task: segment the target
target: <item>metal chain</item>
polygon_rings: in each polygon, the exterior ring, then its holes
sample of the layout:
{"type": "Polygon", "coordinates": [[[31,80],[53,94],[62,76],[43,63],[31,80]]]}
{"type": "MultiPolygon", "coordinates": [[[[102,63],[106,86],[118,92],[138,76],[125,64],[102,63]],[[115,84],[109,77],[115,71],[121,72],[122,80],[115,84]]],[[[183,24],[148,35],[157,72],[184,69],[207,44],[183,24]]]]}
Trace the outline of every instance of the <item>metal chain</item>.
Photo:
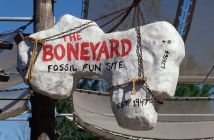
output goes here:
{"type": "MultiPolygon", "coordinates": [[[[137,46],[136,51],[138,59],[138,77],[143,77],[143,78],[145,77],[144,72],[143,61],[142,54],[143,56],[142,51],[142,47],[141,36],[139,22],[138,23],[137,27],[135,27],[135,29],[137,36],[137,46]]],[[[149,100],[152,103],[154,103],[154,96],[153,98],[152,93],[146,81],[144,82],[146,83],[142,83],[142,87],[146,93],[146,101],[147,99],[146,104],[149,100]]]]}
{"type": "Polygon", "coordinates": [[[121,9],[108,14],[100,17],[96,19],[95,19],[92,21],[90,21],[75,27],[60,33],[47,37],[41,40],[46,41],[50,41],[56,39],[56,37],[63,37],[63,35],[71,32],[72,31],[79,29],[92,23],[96,21],[98,21],[107,17],[118,14],[122,12],[122,13],[127,10],[127,9],[131,7],[132,6],[128,6],[126,7],[121,9]]]}
{"type": "Polygon", "coordinates": [[[141,37],[140,28],[138,25],[136,28],[135,26],[135,30],[137,35],[137,46],[136,51],[138,59],[138,77],[144,77],[144,72],[143,63],[142,52],[141,37]]]}
{"type": "Polygon", "coordinates": [[[46,41],[50,41],[55,39],[55,37],[61,36],[61,37],[65,34],[78,29],[88,25],[94,22],[92,21],[87,22],[85,23],[70,29],[60,33],[53,35],[43,39],[42,40],[46,41]]]}

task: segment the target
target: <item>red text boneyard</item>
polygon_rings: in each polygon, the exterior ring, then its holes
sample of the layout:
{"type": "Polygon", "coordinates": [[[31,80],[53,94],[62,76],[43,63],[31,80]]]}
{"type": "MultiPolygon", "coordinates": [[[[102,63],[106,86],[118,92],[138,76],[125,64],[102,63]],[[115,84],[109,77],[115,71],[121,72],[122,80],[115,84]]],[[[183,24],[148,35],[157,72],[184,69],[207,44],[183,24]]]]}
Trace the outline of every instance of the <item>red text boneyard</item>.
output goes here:
{"type": "Polygon", "coordinates": [[[119,57],[124,57],[128,55],[130,53],[132,44],[130,40],[128,39],[123,39],[119,40],[115,39],[110,39],[105,41],[99,42],[86,42],[82,41],[81,43],[82,38],[80,34],[81,33],[76,33],[64,37],[64,43],[62,44],[58,44],[54,46],[50,44],[47,44],[43,46],[43,61],[51,61],[54,59],[59,61],[63,59],[67,59],[68,61],[77,60],[81,60],[88,61],[92,60],[96,61],[100,61],[101,57],[103,57],[107,60],[113,58],[114,56],[119,57]]]}

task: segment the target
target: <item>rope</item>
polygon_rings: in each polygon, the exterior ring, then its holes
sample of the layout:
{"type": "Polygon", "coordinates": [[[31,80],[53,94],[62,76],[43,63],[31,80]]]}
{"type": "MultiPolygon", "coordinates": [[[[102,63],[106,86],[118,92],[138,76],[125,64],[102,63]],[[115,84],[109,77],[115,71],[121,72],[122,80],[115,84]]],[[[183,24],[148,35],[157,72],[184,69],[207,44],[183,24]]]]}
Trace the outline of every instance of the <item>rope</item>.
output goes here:
{"type": "Polygon", "coordinates": [[[136,6],[134,9],[134,13],[132,23],[132,27],[136,26],[135,25],[135,20],[136,10],[136,6]]]}
{"type": "Polygon", "coordinates": [[[139,15],[140,17],[139,5],[137,5],[137,26],[140,27],[140,20],[139,15]]]}
{"type": "Polygon", "coordinates": [[[118,14],[120,12],[125,11],[131,7],[132,6],[129,6],[125,7],[116,11],[113,12],[105,15],[93,20],[94,21],[102,20],[102,19],[106,18],[115,14],[118,14]]]}
{"type": "Polygon", "coordinates": [[[35,20],[33,19],[25,25],[18,28],[17,30],[22,30],[23,31],[35,20]]]}
{"type": "Polygon", "coordinates": [[[126,12],[124,11],[117,16],[107,22],[101,26],[99,27],[101,28],[105,27],[105,26],[114,21],[120,17],[126,12]]]}
{"type": "Polygon", "coordinates": [[[146,23],[144,18],[142,10],[140,6],[138,6],[138,7],[140,14],[143,25],[144,24],[146,23]]]}
{"type": "Polygon", "coordinates": [[[26,73],[25,78],[29,83],[31,78],[33,67],[37,58],[36,54],[39,43],[40,43],[44,44],[45,42],[43,40],[35,39],[34,45],[32,53],[30,60],[29,66],[26,73]]]}
{"type": "Polygon", "coordinates": [[[129,14],[131,12],[132,8],[136,6],[135,3],[136,5],[135,0],[134,1],[131,6],[128,10],[127,12],[117,24],[106,33],[108,33],[112,32],[125,20],[129,14]]]}
{"type": "Polygon", "coordinates": [[[133,85],[132,92],[133,90],[132,95],[135,95],[136,93],[135,87],[135,83],[140,84],[138,83],[144,84],[146,81],[147,80],[146,77],[138,77],[140,78],[135,78],[128,82],[123,83],[121,84],[113,85],[108,88],[108,91],[115,89],[113,88],[118,88],[122,86],[126,86],[130,84],[132,84],[133,85]],[[135,94],[134,92],[135,90],[135,94]]]}

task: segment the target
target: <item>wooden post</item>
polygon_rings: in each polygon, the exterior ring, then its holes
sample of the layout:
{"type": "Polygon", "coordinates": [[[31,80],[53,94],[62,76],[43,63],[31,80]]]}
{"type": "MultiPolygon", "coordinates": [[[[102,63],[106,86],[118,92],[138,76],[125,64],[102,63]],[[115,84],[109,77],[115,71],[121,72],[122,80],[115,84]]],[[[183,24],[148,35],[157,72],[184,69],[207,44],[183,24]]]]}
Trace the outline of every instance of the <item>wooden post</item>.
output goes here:
{"type": "MultiPolygon", "coordinates": [[[[55,105],[54,100],[46,96],[40,94],[36,92],[35,91],[31,101],[32,103],[32,110],[31,129],[31,140],[55,140],[56,138],[54,132],[55,111],[55,105]]],[[[53,10],[53,4],[52,0],[34,0],[34,32],[36,32],[50,28],[54,25],[53,10]]]]}

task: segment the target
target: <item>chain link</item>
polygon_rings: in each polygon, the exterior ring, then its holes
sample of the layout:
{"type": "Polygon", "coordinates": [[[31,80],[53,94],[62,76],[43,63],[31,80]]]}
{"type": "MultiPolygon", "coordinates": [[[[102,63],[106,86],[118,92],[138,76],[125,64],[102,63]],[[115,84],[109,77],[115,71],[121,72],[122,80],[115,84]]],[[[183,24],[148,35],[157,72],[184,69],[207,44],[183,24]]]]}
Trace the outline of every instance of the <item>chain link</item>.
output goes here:
{"type": "MultiPolygon", "coordinates": [[[[86,26],[96,21],[98,21],[113,15],[116,15],[122,13],[131,7],[132,6],[127,6],[127,7],[120,9],[111,13],[105,15],[93,20],[94,21],[89,21],[85,23],[70,29],[54,35],[41,39],[38,40],[37,38],[37,40],[39,43],[44,44],[44,42],[49,41],[55,40],[56,39],[61,38],[69,34],[70,34],[71,31],[74,31],[81,28],[86,26]]],[[[35,41],[35,39],[30,37],[25,37],[26,40],[35,41]]]]}
{"type": "Polygon", "coordinates": [[[64,35],[65,34],[70,32],[81,28],[90,24],[94,22],[95,21],[90,21],[85,23],[70,29],[65,31],[58,34],[53,35],[43,39],[41,40],[48,41],[55,40],[57,36],[58,37],[63,37],[64,35]]]}
{"type": "MultiPolygon", "coordinates": [[[[145,77],[144,73],[143,60],[142,47],[141,36],[139,23],[136,28],[135,26],[135,30],[137,35],[137,44],[136,51],[138,59],[138,77],[143,77],[143,78],[145,77]]],[[[154,98],[152,97],[152,93],[146,81],[144,82],[146,83],[142,83],[142,87],[146,93],[146,101],[147,99],[146,104],[148,101],[154,104],[154,98]]]]}
{"type": "Polygon", "coordinates": [[[136,27],[135,28],[137,35],[137,46],[136,51],[138,59],[138,77],[144,77],[144,71],[143,64],[142,51],[141,38],[140,27],[138,26],[136,27]]]}

